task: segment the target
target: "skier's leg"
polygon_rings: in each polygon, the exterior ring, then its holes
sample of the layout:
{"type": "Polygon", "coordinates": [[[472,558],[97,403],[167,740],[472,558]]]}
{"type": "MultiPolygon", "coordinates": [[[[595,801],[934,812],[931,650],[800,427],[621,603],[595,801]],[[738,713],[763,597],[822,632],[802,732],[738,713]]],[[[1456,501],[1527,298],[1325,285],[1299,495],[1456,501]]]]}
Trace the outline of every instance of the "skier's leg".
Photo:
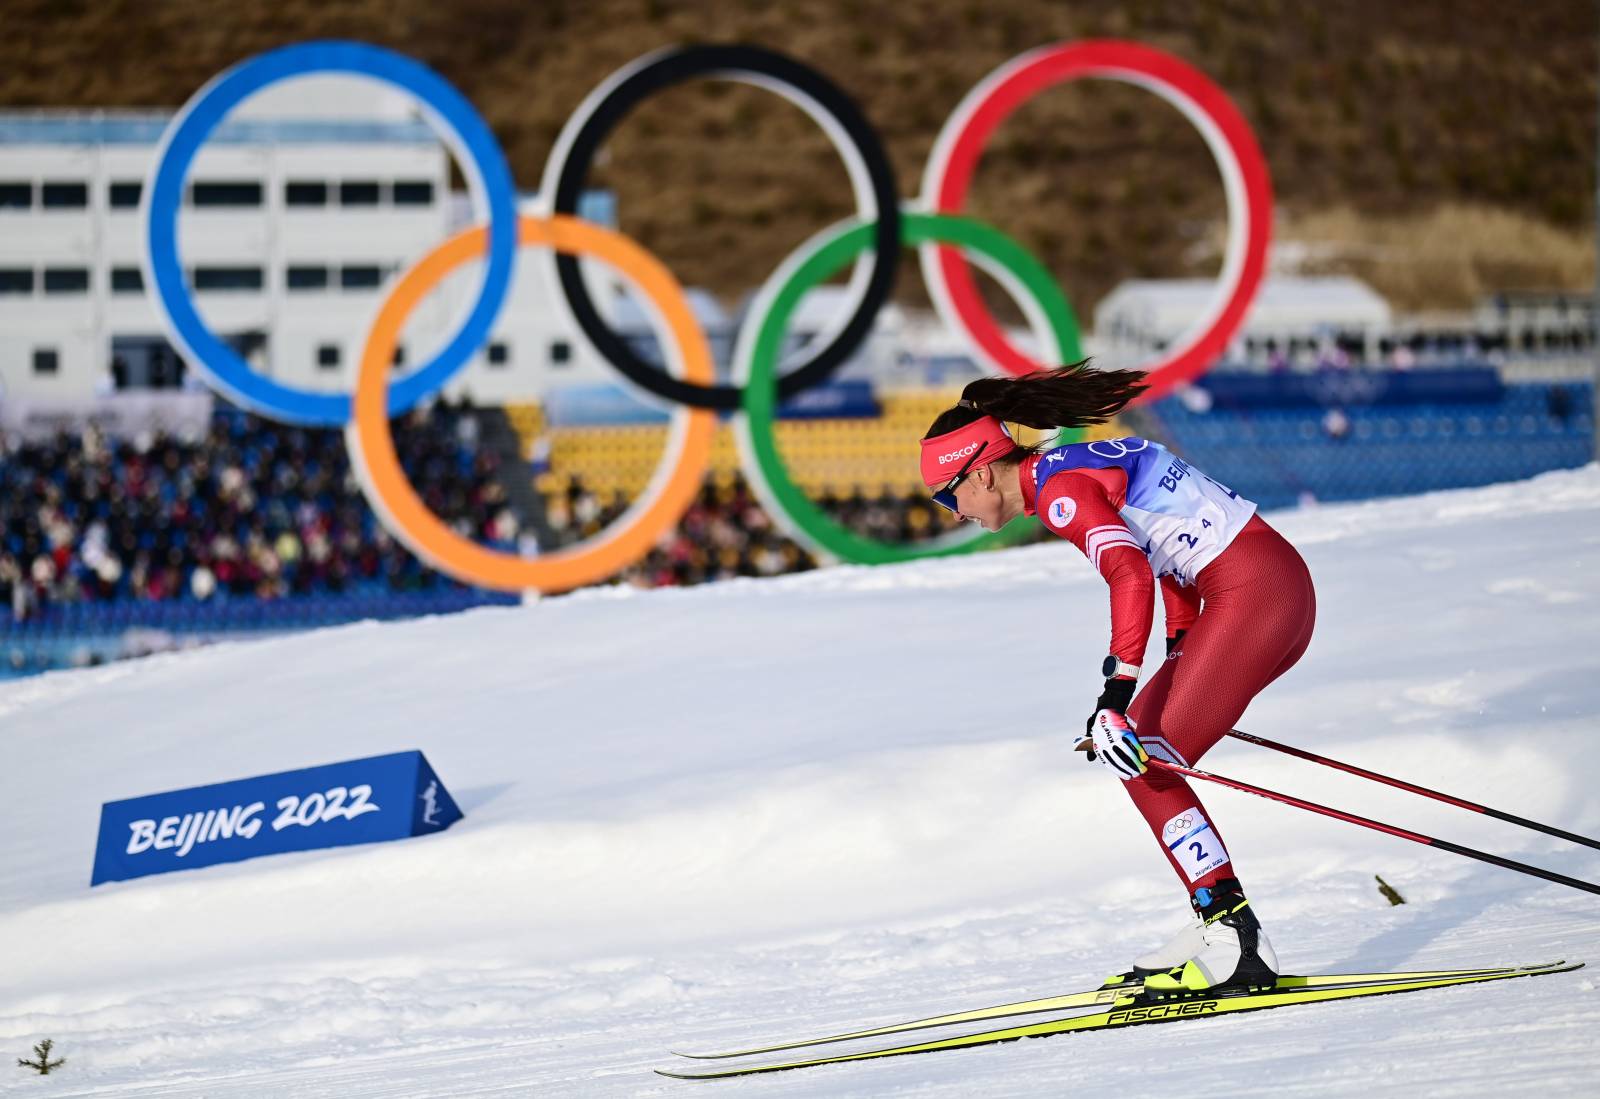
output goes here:
{"type": "MultiPolygon", "coordinates": [[[[1200,577],[1204,601],[1200,614],[1184,638],[1182,655],[1166,661],[1129,708],[1129,715],[1149,755],[1191,767],[1236,724],[1255,694],[1297,662],[1309,643],[1315,615],[1315,598],[1308,571],[1294,549],[1258,517],[1200,577]]],[[[1227,849],[1186,779],[1154,770],[1127,784],[1128,792],[1191,894],[1233,874],[1227,849]]]]}
{"type": "MultiPolygon", "coordinates": [[[[1291,546],[1264,524],[1253,521],[1237,542],[1202,575],[1203,610],[1185,638],[1182,655],[1165,663],[1129,710],[1141,740],[1152,756],[1191,766],[1235,725],[1256,693],[1294,664],[1306,649],[1314,620],[1314,595],[1306,568],[1291,546]]],[[[1151,977],[1158,986],[1165,979],[1175,988],[1204,988],[1221,984],[1271,981],[1277,959],[1243,893],[1224,843],[1185,778],[1154,770],[1127,784],[1129,793],[1189,892],[1200,923],[1182,930],[1165,951],[1139,958],[1137,965],[1153,969],[1153,962],[1171,962],[1169,955],[1192,950],[1192,958],[1175,966],[1172,977],[1151,977]],[[1204,945],[1195,950],[1196,935],[1204,945]]]]}
{"type": "MultiPolygon", "coordinates": [[[[1163,945],[1134,959],[1133,968],[1108,980],[1107,985],[1142,983],[1149,976],[1181,966],[1205,949],[1205,924],[1195,898],[1197,890],[1215,890],[1220,882],[1232,876],[1232,865],[1220,835],[1210,824],[1202,802],[1184,777],[1155,769],[1125,785],[1135,806],[1145,819],[1190,898],[1197,914],[1163,945]]],[[[1170,656],[1134,700],[1128,712],[1149,755],[1185,765],[1190,763],[1164,735],[1162,714],[1173,687],[1174,675],[1187,656],[1170,656]]]]}

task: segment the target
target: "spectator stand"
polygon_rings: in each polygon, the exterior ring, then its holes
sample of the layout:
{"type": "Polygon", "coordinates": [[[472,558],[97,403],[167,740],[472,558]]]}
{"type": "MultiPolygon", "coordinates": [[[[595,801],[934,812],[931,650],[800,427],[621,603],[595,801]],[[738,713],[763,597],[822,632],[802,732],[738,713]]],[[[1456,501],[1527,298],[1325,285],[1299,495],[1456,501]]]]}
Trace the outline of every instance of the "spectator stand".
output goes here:
{"type": "MultiPolygon", "coordinates": [[[[230,408],[215,412],[203,437],[186,439],[152,430],[131,438],[106,437],[91,423],[38,442],[8,436],[0,445],[0,599],[9,612],[0,617],[0,675],[23,674],[225,637],[253,635],[359,620],[444,612],[516,599],[465,587],[427,568],[389,536],[364,502],[337,430],[284,427],[230,408]]],[[[509,508],[495,453],[482,445],[478,410],[439,402],[406,415],[396,426],[396,447],[425,500],[459,529],[499,548],[518,548],[522,526],[509,508]]]]}

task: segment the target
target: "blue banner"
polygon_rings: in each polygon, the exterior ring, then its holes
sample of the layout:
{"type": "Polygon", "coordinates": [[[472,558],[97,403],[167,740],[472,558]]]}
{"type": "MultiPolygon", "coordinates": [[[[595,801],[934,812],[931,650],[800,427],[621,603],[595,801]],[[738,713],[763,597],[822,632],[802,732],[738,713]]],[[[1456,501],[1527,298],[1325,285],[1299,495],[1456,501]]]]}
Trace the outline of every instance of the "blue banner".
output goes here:
{"type": "MultiPolygon", "coordinates": [[[[553,428],[668,423],[670,413],[619,385],[577,385],[551,389],[544,396],[543,403],[548,422],[553,428]]],[[[808,389],[780,405],[777,412],[779,419],[871,418],[881,415],[881,406],[868,380],[830,381],[808,389]]]]}
{"type": "Polygon", "coordinates": [[[1422,404],[1498,403],[1504,396],[1504,385],[1494,367],[1463,367],[1406,370],[1324,369],[1308,373],[1274,373],[1212,371],[1196,384],[1209,392],[1217,409],[1260,408],[1400,406],[1422,404]]]}
{"type": "Polygon", "coordinates": [[[830,382],[804,391],[778,406],[779,419],[871,418],[881,415],[881,407],[875,396],[870,382],[857,380],[830,382]]]}
{"type": "Polygon", "coordinates": [[[103,804],[91,885],[293,851],[383,841],[440,831],[464,816],[420,751],[410,751],[111,802],[103,804]]]}

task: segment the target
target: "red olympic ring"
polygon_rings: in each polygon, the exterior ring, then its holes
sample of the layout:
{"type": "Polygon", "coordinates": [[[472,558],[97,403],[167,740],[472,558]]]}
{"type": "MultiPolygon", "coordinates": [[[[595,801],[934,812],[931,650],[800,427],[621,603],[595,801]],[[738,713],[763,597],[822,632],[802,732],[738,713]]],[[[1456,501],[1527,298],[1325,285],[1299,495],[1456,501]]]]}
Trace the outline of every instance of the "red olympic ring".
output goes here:
{"type": "MultiPolygon", "coordinates": [[[[1095,77],[1125,81],[1151,90],[1183,112],[1201,133],[1221,169],[1229,213],[1228,241],[1216,295],[1200,321],[1163,357],[1145,367],[1149,387],[1139,402],[1153,400],[1203,373],[1222,353],[1242,322],[1263,277],[1271,226],[1272,192],[1264,157],[1247,122],[1221,89],[1199,70],[1161,51],[1126,41],[1091,40],[1033,50],[1000,67],[971,91],[944,125],[928,161],[922,193],[923,206],[935,213],[954,214],[962,210],[982,148],[1000,124],[1024,102],[1048,88],[1071,80],[1095,77]]],[[[985,358],[1009,373],[1023,375],[1043,366],[1014,348],[980,297],[970,267],[959,249],[932,243],[922,249],[923,274],[937,305],[947,305],[985,358]]]]}

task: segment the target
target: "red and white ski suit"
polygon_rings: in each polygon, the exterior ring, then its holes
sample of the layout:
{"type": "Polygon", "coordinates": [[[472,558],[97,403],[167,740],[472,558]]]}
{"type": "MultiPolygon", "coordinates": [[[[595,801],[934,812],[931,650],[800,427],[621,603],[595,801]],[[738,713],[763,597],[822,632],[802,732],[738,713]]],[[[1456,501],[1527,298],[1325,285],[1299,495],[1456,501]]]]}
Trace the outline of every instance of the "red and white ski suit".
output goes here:
{"type": "MultiPolygon", "coordinates": [[[[1307,567],[1295,549],[1259,515],[1253,515],[1222,552],[1184,586],[1169,575],[1161,579],[1168,638],[1187,630],[1183,641],[1134,699],[1127,714],[1149,754],[1192,766],[1236,724],[1253,697],[1297,662],[1310,642],[1315,616],[1315,594],[1307,567]]],[[[1128,475],[1120,468],[1072,468],[1053,473],[1036,493],[1038,455],[1022,462],[1019,473],[1027,514],[1071,515],[1066,526],[1044,525],[1082,550],[1110,585],[1111,654],[1132,665],[1142,664],[1153,617],[1155,579],[1150,560],[1118,512],[1125,502],[1128,475]]],[[[1237,875],[1215,830],[1195,836],[1194,821],[1209,823],[1200,801],[1184,777],[1154,770],[1124,784],[1179,877],[1190,891],[1237,875]],[[1194,843],[1189,852],[1175,850],[1174,836],[1194,843]]]]}

